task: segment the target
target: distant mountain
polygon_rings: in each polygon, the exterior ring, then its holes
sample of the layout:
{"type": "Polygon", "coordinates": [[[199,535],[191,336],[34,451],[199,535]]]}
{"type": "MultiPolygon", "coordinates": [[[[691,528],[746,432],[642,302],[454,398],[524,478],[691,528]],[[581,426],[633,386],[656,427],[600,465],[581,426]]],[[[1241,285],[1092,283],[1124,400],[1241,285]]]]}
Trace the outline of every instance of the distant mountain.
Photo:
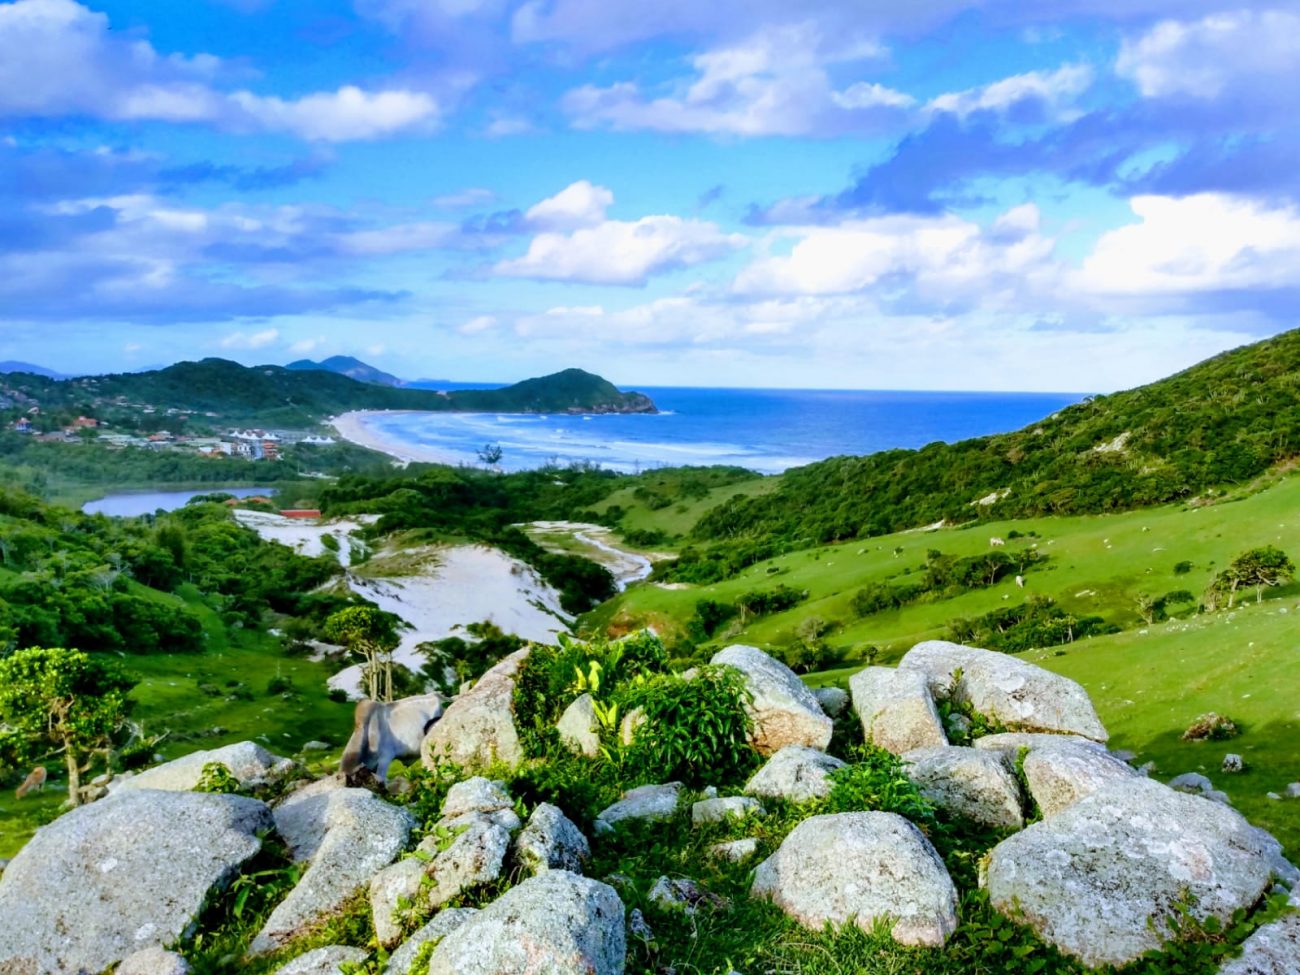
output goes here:
{"type": "Polygon", "coordinates": [[[41,376],[52,379],[66,378],[61,374],[42,366],[24,362],[11,360],[9,361],[0,361],[0,374],[17,373],[24,373],[41,376]]]}
{"type": "Polygon", "coordinates": [[[656,412],[653,402],[641,393],[623,393],[602,378],[574,369],[498,389],[442,392],[365,383],[328,370],[301,371],[278,366],[245,367],[232,361],[211,358],[196,362],[183,362],[152,372],[95,376],[58,381],[34,375],[14,377],[1,384],[45,407],[127,409],[136,407],[159,412],[174,410],[199,414],[198,422],[211,426],[230,425],[300,428],[351,410],[394,410],[487,412],[582,413],[656,412]]]}
{"type": "Polygon", "coordinates": [[[403,386],[403,380],[350,356],[334,356],[318,362],[308,359],[297,360],[286,365],[285,369],[297,371],[324,371],[343,375],[360,382],[386,386],[403,386]]]}

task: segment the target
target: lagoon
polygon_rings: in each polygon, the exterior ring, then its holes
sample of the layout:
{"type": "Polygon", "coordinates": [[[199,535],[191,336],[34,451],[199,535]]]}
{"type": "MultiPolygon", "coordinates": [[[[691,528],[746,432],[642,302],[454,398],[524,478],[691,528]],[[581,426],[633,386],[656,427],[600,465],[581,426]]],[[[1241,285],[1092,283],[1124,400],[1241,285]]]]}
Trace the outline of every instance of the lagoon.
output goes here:
{"type": "Polygon", "coordinates": [[[239,487],[233,488],[214,486],[197,490],[177,491],[158,491],[152,490],[124,492],[109,495],[86,503],[81,510],[88,514],[101,514],[118,517],[133,517],[153,513],[159,510],[170,511],[183,507],[192,498],[203,494],[226,493],[240,498],[258,495],[271,495],[274,489],[266,487],[239,487]]]}

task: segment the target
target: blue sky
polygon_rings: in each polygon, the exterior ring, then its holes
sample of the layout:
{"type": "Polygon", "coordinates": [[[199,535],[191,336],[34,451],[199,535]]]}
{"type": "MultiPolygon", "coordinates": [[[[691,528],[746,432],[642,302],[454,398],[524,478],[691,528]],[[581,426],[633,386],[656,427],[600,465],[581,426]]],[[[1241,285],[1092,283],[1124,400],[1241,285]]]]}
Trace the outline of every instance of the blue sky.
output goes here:
{"type": "Polygon", "coordinates": [[[352,353],[403,376],[511,381],[577,364],[625,384],[1106,391],[1156,379],[1216,352],[1294,327],[1300,254],[1300,14],[1294,6],[1186,0],[918,0],[904,2],[630,0],[15,0],[0,3],[0,359],[23,359],[67,371],[111,371],[218,354],[250,364],[352,353]]]}

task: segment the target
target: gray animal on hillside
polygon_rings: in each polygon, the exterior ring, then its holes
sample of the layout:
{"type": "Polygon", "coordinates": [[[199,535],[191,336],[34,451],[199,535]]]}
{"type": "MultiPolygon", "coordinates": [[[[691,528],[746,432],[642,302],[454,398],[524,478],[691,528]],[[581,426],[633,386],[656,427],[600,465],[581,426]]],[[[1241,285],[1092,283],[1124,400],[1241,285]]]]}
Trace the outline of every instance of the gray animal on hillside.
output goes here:
{"type": "Polygon", "coordinates": [[[439,694],[433,693],[389,702],[359,701],[355,712],[354,731],[343,753],[340,770],[350,784],[360,775],[363,768],[369,770],[382,785],[386,786],[389,767],[395,759],[419,755],[424,736],[443,714],[443,701],[439,694]]]}

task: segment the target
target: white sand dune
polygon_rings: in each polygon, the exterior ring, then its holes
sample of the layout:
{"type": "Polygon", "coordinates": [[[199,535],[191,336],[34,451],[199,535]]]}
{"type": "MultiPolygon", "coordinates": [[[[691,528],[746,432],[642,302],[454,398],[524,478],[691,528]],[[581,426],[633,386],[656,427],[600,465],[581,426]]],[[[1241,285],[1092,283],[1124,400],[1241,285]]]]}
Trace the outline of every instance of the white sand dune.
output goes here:
{"type": "Polygon", "coordinates": [[[613,531],[603,525],[565,521],[538,521],[521,526],[538,544],[551,551],[565,552],[570,550],[552,541],[549,545],[547,536],[570,536],[584,548],[582,555],[604,566],[614,575],[618,590],[623,591],[631,584],[648,578],[653,569],[653,557],[615,545],[613,531]]]}
{"type": "MultiPolygon", "coordinates": [[[[393,659],[418,672],[426,661],[416,648],[422,643],[462,634],[465,625],[488,620],[505,632],[526,640],[553,643],[557,633],[568,632],[571,618],[561,610],[558,593],[530,566],[493,548],[479,544],[382,551],[363,567],[346,572],[347,583],[354,592],[408,623],[393,659]]],[[[338,555],[345,566],[348,548],[345,535],[363,521],[302,522],[264,513],[240,511],[236,516],[266,539],[283,543],[306,555],[326,552],[320,536],[344,532],[338,555]]],[[[360,667],[354,664],[329,679],[331,688],[341,688],[353,697],[360,697],[360,667]]]]}
{"type": "Polygon", "coordinates": [[[414,462],[425,462],[457,465],[461,459],[447,452],[428,446],[387,438],[376,432],[367,422],[372,417],[405,413],[415,413],[421,411],[353,411],[334,418],[328,422],[343,439],[363,447],[387,454],[403,464],[414,462]]]}

